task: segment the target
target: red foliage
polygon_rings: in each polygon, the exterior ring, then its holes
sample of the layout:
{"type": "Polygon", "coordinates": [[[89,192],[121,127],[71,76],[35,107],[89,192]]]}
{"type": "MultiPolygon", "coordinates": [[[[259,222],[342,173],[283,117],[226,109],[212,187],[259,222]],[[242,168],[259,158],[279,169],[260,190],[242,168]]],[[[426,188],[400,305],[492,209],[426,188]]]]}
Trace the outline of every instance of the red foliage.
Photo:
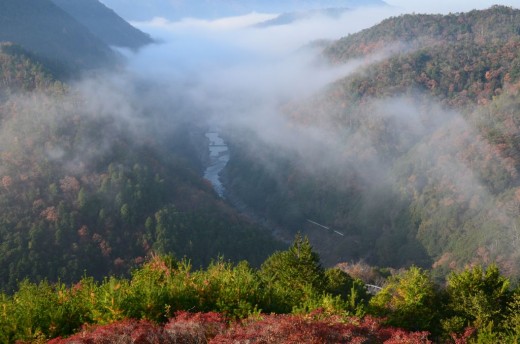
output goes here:
{"type": "Polygon", "coordinates": [[[80,343],[89,344],[109,344],[113,343],[130,344],[149,344],[172,343],[167,335],[165,335],[164,330],[158,326],[144,320],[126,320],[112,324],[103,326],[86,327],[79,333],[71,337],[63,339],[59,337],[48,342],[50,344],[80,343]]]}
{"type": "Polygon", "coordinates": [[[12,178],[9,176],[4,176],[3,178],[2,176],[1,182],[2,186],[6,189],[8,189],[12,186],[13,182],[12,178]]]}
{"type": "Polygon", "coordinates": [[[77,193],[80,189],[80,183],[75,177],[67,176],[60,180],[60,187],[64,193],[77,193]]]}
{"type": "Polygon", "coordinates": [[[301,316],[285,315],[266,315],[257,320],[250,320],[237,325],[232,328],[225,334],[217,335],[210,343],[220,344],[229,343],[300,343],[304,344],[333,343],[387,343],[391,344],[402,343],[418,344],[423,343],[430,343],[427,332],[409,333],[399,329],[389,328],[382,328],[379,320],[369,317],[362,319],[353,318],[347,320],[337,317],[331,317],[319,320],[301,316]]]}
{"type": "Polygon", "coordinates": [[[467,328],[466,328],[463,334],[459,335],[455,334],[451,334],[452,339],[454,344],[466,344],[476,331],[476,329],[474,328],[469,327],[467,328]]]}
{"type": "Polygon", "coordinates": [[[204,313],[190,313],[183,311],[176,313],[176,316],[167,323],[165,327],[165,331],[175,343],[205,343],[217,335],[224,333],[227,327],[227,322],[223,315],[214,312],[204,313]]]}
{"type": "MultiPolygon", "coordinates": [[[[337,316],[330,316],[317,312],[306,316],[286,315],[268,315],[247,319],[228,328],[227,321],[224,316],[218,313],[199,313],[177,312],[175,317],[162,327],[143,320],[128,320],[104,326],[93,326],[85,328],[79,333],[69,338],[64,339],[58,338],[50,341],[51,344],[78,343],[93,344],[118,343],[153,344],[157,343],[196,344],[209,343],[213,344],[268,343],[318,344],[325,343],[375,343],[398,344],[423,344],[430,343],[427,332],[407,332],[397,328],[382,327],[380,319],[366,317],[362,319],[354,318],[344,318],[337,316]]],[[[462,338],[454,338],[456,343],[464,343],[467,338],[466,332],[462,338]]]]}
{"type": "Polygon", "coordinates": [[[54,222],[58,221],[59,217],[58,218],[58,213],[55,207],[53,206],[47,208],[40,213],[40,215],[48,221],[50,222],[54,222]]]}
{"type": "Polygon", "coordinates": [[[126,320],[108,325],[100,326],[87,326],[79,333],[68,338],[57,338],[50,341],[50,344],[80,343],[89,344],[109,344],[113,343],[130,344],[163,344],[161,343],[192,344],[207,343],[216,335],[222,333],[226,330],[227,323],[224,317],[217,313],[199,313],[193,314],[186,312],[177,312],[175,318],[172,319],[163,327],[156,325],[144,320],[126,320]]]}
{"type": "Polygon", "coordinates": [[[428,339],[429,332],[407,332],[401,329],[386,329],[386,332],[389,332],[390,338],[384,341],[384,344],[413,344],[428,343],[432,343],[428,339]]]}

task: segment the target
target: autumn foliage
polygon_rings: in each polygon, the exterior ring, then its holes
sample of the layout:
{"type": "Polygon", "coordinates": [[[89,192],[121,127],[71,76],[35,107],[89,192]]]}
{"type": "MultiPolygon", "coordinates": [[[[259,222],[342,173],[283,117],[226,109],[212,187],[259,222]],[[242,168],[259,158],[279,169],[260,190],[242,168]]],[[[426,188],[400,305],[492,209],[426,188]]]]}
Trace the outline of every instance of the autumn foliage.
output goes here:
{"type": "Polygon", "coordinates": [[[79,333],[68,338],[60,338],[49,341],[49,344],[82,343],[88,344],[121,343],[149,344],[170,343],[195,344],[208,343],[220,344],[235,343],[295,343],[308,344],[335,343],[361,343],[414,344],[430,343],[427,332],[409,332],[395,328],[383,326],[381,320],[369,317],[363,319],[328,316],[316,312],[307,316],[299,315],[260,315],[251,317],[242,321],[229,324],[226,319],[217,313],[194,313],[180,312],[164,326],[155,325],[147,321],[127,320],[103,326],[86,327],[79,333]]]}
{"type": "Polygon", "coordinates": [[[502,276],[496,266],[485,268],[479,266],[459,273],[451,273],[445,288],[435,284],[429,272],[415,267],[395,273],[385,282],[381,291],[374,297],[362,292],[363,285],[339,269],[322,269],[307,239],[298,236],[289,250],[272,255],[261,269],[252,269],[244,262],[235,265],[218,260],[206,269],[194,270],[184,261],[178,262],[168,257],[155,256],[129,279],[111,277],[100,283],[86,277],[71,287],[60,284],[22,282],[14,296],[0,294],[0,342],[10,343],[17,341],[32,342],[52,339],[52,343],[253,343],[424,343],[436,342],[461,344],[477,339],[483,343],[517,340],[520,334],[520,288],[510,290],[508,278],[502,276]],[[297,267],[316,284],[305,284],[296,270],[282,277],[272,270],[272,263],[288,271],[297,267]],[[292,280],[300,287],[289,289],[285,284],[292,280]]]}

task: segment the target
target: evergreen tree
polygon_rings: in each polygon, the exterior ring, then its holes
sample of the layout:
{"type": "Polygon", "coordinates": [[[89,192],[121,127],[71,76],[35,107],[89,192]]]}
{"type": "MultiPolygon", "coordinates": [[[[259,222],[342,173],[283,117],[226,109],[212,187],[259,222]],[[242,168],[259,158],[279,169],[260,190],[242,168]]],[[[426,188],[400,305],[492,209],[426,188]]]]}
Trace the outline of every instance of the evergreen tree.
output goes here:
{"type": "Polygon", "coordinates": [[[326,288],[326,282],[325,271],[320,263],[318,254],[314,252],[308,238],[305,238],[298,234],[295,239],[293,244],[287,251],[277,252],[272,255],[263,263],[259,272],[261,278],[266,285],[269,295],[269,301],[265,308],[275,311],[286,312],[291,311],[292,305],[296,305],[300,302],[304,301],[306,296],[313,292],[325,292],[326,288]]]}
{"type": "Polygon", "coordinates": [[[505,277],[501,275],[497,265],[492,265],[485,269],[481,266],[477,266],[459,273],[452,273],[448,278],[447,290],[449,297],[449,308],[453,313],[453,317],[445,324],[452,326],[451,330],[462,330],[462,326],[471,326],[481,330],[488,326],[497,327],[501,327],[506,314],[508,305],[511,301],[511,293],[509,289],[509,280],[505,277]]]}

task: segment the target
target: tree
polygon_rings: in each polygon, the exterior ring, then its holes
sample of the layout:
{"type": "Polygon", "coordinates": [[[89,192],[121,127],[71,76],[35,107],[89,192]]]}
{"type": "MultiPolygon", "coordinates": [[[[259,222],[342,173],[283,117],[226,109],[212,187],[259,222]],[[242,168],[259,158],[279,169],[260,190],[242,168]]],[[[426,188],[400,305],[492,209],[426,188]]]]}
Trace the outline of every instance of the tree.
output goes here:
{"type": "Polygon", "coordinates": [[[325,292],[326,286],[326,281],[325,272],[320,263],[318,254],[314,252],[308,238],[304,238],[298,233],[293,244],[287,251],[277,252],[270,256],[262,265],[259,274],[263,282],[266,286],[268,295],[266,309],[273,311],[285,312],[289,312],[293,306],[301,303],[310,292],[325,292]]]}
{"type": "Polygon", "coordinates": [[[515,342],[520,341],[520,286],[516,288],[516,289],[512,295],[507,307],[508,312],[504,327],[506,331],[511,337],[515,338],[515,342]]]}
{"type": "Polygon", "coordinates": [[[387,283],[383,288],[381,292],[371,299],[370,304],[373,312],[378,315],[387,317],[389,324],[407,329],[420,330],[428,330],[435,332],[439,318],[438,308],[439,294],[437,289],[428,272],[416,267],[411,267],[410,269],[389,278],[387,283]]]}
{"type": "Polygon", "coordinates": [[[343,301],[347,301],[348,310],[352,312],[357,312],[362,310],[370,298],[365,286],[365,283],[359,279],[355,279],[345,272],[337,268],[332,268],[325,271],[327,286],[327,292],[333,295],[339,295],[343,301]]]}
{"type": "MultiPolygon", "coordinates": [[[[453,318],[465,319],[465,323],[460,325],[474,327],[478,329],[483,329],[493,322],[494,326],[501,326],[505,314],[507,314],[507,307],[511,300],[511,293],[509,289],[509,280],[505,277],[501,275],[497,266],[492,264],[485,271],[482,266],[478,266],[460,273],[452,273],[448,278],[447,290],[449,297],[449,308],[453,313],[453,318]]],[[[453,330],[462,330],[462,328],[453,328],[453,330]]],[[[452,324],[457,323],[452,320],[452,324]]]]}

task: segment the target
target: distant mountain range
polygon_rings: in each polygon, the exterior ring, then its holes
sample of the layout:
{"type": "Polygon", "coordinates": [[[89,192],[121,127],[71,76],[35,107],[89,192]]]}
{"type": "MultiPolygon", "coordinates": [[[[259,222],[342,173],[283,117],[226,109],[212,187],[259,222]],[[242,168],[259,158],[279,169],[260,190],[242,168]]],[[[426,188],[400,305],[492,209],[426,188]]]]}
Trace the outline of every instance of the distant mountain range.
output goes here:
{"type": "Polygon", "coordinates": [[[87,28],[99,38],[107,44],[112,46],[125,47],[136,49],[153,42],[150,36],[132,26],[118,15],[112,10],[108,8],[97,0],[52,0],[52,2],[64,10],[87,28]]]}
{"type": "Polygon", "coordinates": [[[318,17],[325,17],[329,18],[336,19],[340,18],[344,13],[350,11],[350,8],[329,8],[325,9],[321,9],[295,12],[283,13],[272,19],[256,24],[255,27],[264,28],[273,26],[288,25],[299,21],[312,19],[318,17]]]}
{"type": "Polygon", "coordinates": [[[42,63],[56,74],[63,76],[77,73],[82,70],[97,68],[113,64],[117,61],[118,56],[108,45],[136,48],[152,41],[149,37],[133,27],[96,0],[2,0],[0,4],[0,42],[14,42],[39,58],[42,63]]]}
{"type": "Polygon", "coordinates": [[[383,6],[388,4],[381,0],[301,0],[279,1],[267,0],[263,1],[259,0],[206,0],[196,1],[180,0],[176,1],[158,0],[102,0],[107,6],[114,9],[127,20],[146,20],[156,17],[164,17],[171,20],[178,20],[185,17],[193,17],[207,19],[213,19],[221,17],[243,15],[253,12],[276,13],[289,13],[299,11],[304,11],[331,8],[355,8],[365,6],[383,6]]]}

